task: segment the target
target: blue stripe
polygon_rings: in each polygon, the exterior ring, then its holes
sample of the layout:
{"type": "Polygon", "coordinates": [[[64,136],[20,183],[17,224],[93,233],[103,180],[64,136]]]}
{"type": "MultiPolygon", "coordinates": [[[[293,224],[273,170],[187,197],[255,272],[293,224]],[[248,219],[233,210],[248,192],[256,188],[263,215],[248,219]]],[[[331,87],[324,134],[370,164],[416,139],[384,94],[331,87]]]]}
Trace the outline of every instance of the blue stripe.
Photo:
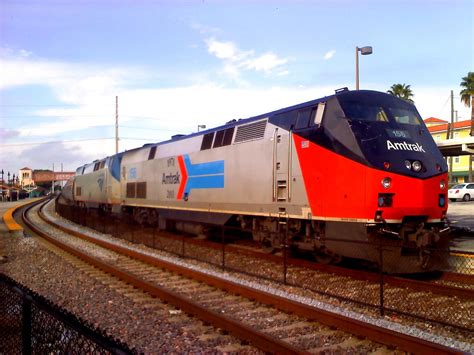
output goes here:
{"type": "Polygon", "coordinates": [[[192,164],[190,161],[189,155],[184,155],[184,160],[186,167],[188,177],[195,176],[207,175],[224,174],[224,160],[222,160],[211,162],[192,164]]]}
{"type": "Polygon", "coordinates": [[[189,193],[191,189],[196,189],[219,188],[224,188],[224,175],[212,175],[210,176],[206,176],[192,177],[188,179],[184,192],[189,193]]]}
{"type": "Polygon", "coordinates": [[[120,181],[121,177],[121,165],[122,157],[123,153],[119,153],[121,154],[117,154],[112,157],[112,163],[110,168],[111,174],[117,181],[120,181]]]}

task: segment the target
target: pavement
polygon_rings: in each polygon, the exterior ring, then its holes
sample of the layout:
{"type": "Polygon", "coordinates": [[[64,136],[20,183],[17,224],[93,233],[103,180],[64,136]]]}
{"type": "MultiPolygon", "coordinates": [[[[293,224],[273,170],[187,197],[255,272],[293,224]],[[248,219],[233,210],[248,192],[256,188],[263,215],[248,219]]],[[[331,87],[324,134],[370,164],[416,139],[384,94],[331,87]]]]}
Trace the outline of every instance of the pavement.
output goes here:
{"type": "Polygon", "coordinates": [[[470,201],[468,202],[449,202],[447,215],[452,231],[453,244],[452,249],[460,250],[474,253],[474,201],[470,201]]]}
{"type": "Polygon", "coordinates": [[[10,210],[15,207],[20,206],[33,200],[25,199],[27,200],[23,200],[8,202],[0,202],[0,235],[2,235],[9,234],[13,227],[10,216],[8,215],[12,212],[10,210]]]}
{"type": "Polygon", "coordinates": [[[461,227],[471,229],[469,230],[474,231],[474,201],[467,202],[449,202],[448,209],[448,217],[453,227],[461,227]]]}
{"type": "Polygon", "coordinates": [[[8,202],[0,202],[0,263],[6,261],[6,254],[5,247],[3,241],[2,242],[3,237],[11,235],[22,234],[23,227],[20,226],[13,220],[12,215],[13,209],[20,206],[31,202],[38,199],[23,199],[23,200],[8,202]]]}

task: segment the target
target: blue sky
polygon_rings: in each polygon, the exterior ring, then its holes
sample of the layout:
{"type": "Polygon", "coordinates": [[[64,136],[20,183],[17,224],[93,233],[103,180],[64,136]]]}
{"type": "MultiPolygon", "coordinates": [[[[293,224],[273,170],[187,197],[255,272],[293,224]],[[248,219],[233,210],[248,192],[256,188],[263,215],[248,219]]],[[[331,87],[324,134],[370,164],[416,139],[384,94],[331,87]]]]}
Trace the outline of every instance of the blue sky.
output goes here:
{"type": "Polygon", "coordinates": [[[164,140],[177,133],[190,133],[197,130],[197,125],[217,126],[231,119],[252,116],[333,93],[335,89],[346,86],[353,90],[355,84],[355,46],[372,45],[374,53],[360,58],[361,89],[386,91],[394,83],[410,84],[415,95],[414,99],[422,117],[450,118],[449,93],[455,91],[455,107],[461,119],[470,119],[470,111],[459,101],[460,79],[474,69],[474,0],[354,1],[109,1],[0,1],[0,7],[0,170],[15,172],[24,165],[36,169],[64,165],[64,170],[74,170],[78,165],[114,153],[115,96],[119,96],[120,150],[130,149],[146,143],[164,140]]]}

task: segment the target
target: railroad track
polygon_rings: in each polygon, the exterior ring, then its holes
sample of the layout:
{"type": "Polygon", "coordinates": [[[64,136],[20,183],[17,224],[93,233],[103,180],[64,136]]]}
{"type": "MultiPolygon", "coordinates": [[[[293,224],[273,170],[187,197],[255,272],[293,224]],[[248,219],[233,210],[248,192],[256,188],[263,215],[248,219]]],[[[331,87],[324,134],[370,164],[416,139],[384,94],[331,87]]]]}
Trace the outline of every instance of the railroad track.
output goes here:
{"type": "MultiPolygon", "coordinates": [[[[454,296],[466,299],[474,299],[474,275],[462,274],[447,272],[443,272],[439,280],[451,283],[450,285],[428,281],[423,281],[401,277],[385,275],[383,277],[384,284],[395,287],[400,287],[443,295],[454,296]]],[[[356,280],[361,280],[380,283],[380,274],[374,272],[370,272],[345,268],[342,267],[317,263],[299,259],[290,258],[286,260],[289,267],[302,268],[328,273],[341,276],[346,276],[356,280]]],[[[233,249],[237,252],[256,257],[277,263],[281,265],[283,257],[272,255],[257,251],[253,251],[235,246],[228,246],[227,251],[232,251],[233,249]]]]}
{"type": "Polygon", "coordinates": [[[89,255],[50,237],[31,223],[27,222],[31,228],[50,242],[89,263],[123,280],[133,286],[173,304],[187,313],[192,314],[266,351],[281,352],[297,352],[318,351],[354,346],[352,333],[412,352],[425,352],[452,353],[457,351],[450,348],[421,339],[405,335],[395,331],[379,327],[319,309],[259,290],[254,289],[226,280],[148,256],[103,240],[95,240],[76,231],[67,232],[106,248],[108,253],[112,250],[118,253],[114,265],[89,255]],[[244,323],[249,314],[262,321],[250,325],[244,323]],[[335,331],[324,327],[321,323],[340,329],[352,334],[339,334],[335,331]],[[294,314],[290,315],[275,310],[276,308],[294,314]],[[167,272],[158,273],[157,268],[167,269],[167,272]],[[205,303],[213,305],[211,309],[204,307],[205,303]],[[183,280],[184,276],[193,280],[183,280]],[[320,323],[313,323],[317,319],[320,323]]]}
{"type": "MultiPolygon", "coordinates": [[[[323,273],[345,277],[355,280],[366,281],[373,284],[380,283],[380,277],[378,273],[352,269],[312,262],[304,260],[265,253],[255,248],[242,247],[234,244],[225,244],[225,252],[229,255],[233,254],[237,260],[233,263],[243,265],[254,260],[264,260],[273,265],[274,275],[260,275],[263,277],[277,280],[282,278],[275,273],[281,269],[286,258],[286,264],[290,271],[295,272],[302,270],[312,270],[323,273]]],[[[439,280],[430,282],[407,278],[383,275],[383,283],[389,287],[398,288],[407,288],[414,291],[429,292],[442,296],[457,297],[467,300],[474,299],[474,275],[444,272],[439,280]]],[[[199,258],[209,250],[213,250],[216,254],[222,252],[223,244],[199,239],[185,238],[161,231],[156,234],[156,239],[168,240],[168,243],[161,243],[161,247],[176,254],[184,254],[186,245],[186,256],[202,260],[207,260],[212,263],[217,264],[221,262],[220,258],[215,256],[211,258],[199,258]],[[202,250],[202,252],[190,250],[189,246],[196,250],[202,250]]],[[[140,237],[140,231],[132,239],[138,240],[145,239],[140,237]]],[[[333,294],[334,296],[344,298],[344,295],[333,294]]],[[[228,263],[229,268],[232,268],[232,263],[228,263]]],[[[141,234],[147,234],[146,230],[141,234]]]]}
{"type": "MultiPolygon", "coordinates": [[[[460,284],[454,285],[450,282],[444,285],[440,285],[433,282],[422,282],[397,278],[392,281],[390,277],[384,276],[383,307],[386,314],[394,316],[416,317],[424,322],[432,320],[445,327],[454,326],[463,331],[472,332],[473,326],[471,320],[474,309],[472,302],[472,286],[465,284],[466,289],[459,288],[460,284]],[[393,283],[386,282],[385,278],[393,283]]],[[[225,264],[225,269],[259,277],[264,282],[266,280],[282,282],[283,265],[281,257],[262,253],[222,243],[216,243],[177,236],[166,232],[158,232],[151,228],[129,229],[120,234],[135,243],[142,243],[152,246],[150,237],[153,233],[153,247],[179,255],[185,256],[187,260],[194,259],[217,265],[225,264]],[[225,247],[225,262],[221,254],[225,247]]],[[[370,314],[377,316],[379,312],[381,303],[379,274],[369,273],[312,263],[296,259],[288,259],[286,285],[297,286],[300,290],[299,294],[318,293],[325,298],[334,296],[340,301],[352,303],[351,307],[365,308],[370,307],[370,314]]],[[[336,304],[333,299],[328,299],[329,303],[336,304]]],[[[316,298],[322,298],[317,295],[312,295],[316,298]]],[[[125,229],[121,225],[120,230],[125,229]]]]}
{"type": "MultiPolygon", "coordinates": [[[[409,288],[418,291],[431,292],[439,295],[454,296],[466,299],[470,299],[474,298],[474,274],[463,274],[451,272],[444,272],[438,280],[426,281],[403,277],[399,277],[384,275],[384,284],[393,287],[409,288]]],[[[200,249],[205,248],[219,252],[222,252],[223,244],[200,239],[186,238],[162,231],[158,233],[152,232],[146,229],[142,232],[131,232],[131,240],[137,242],[143,241],[147,239],[140,236],[140,234],[154,234],[153,240],[155,243],[155,233],[157,239],[169,241],[168,245],[164,245],[166,250],[176,254],[183,254],[186,246],[191,246],[195,249],[200,249]]],[[[286,261],[287,266],[295,270],[299,268],[312,270],[342,276],[346,276],[356,280],[363,280],[375,283],[380,283],[380,275],[375,272],[371,272],[312,262],[287,256],[286,261]]],[[[242,258],[247,257],[249,261],[253,259],[264,260],[275,265],[276,270],[281,268],[284,262],[284,257],[280,255],[269,254],[255,248],[243,247],[236,244],[225,244],[226,253],[242,255],[242,258]]],[[[193,251],[187,248],[186,253],[188,257],[193,257],[193,251]]],[[[222,261],[215,257],[210,262],[216,264],[222,261]]],[[[458,258],[464,258],[464,256],[456,254],[458,258]]],[[[114,235],[114,229],[109,232],[114,235]]]]}

